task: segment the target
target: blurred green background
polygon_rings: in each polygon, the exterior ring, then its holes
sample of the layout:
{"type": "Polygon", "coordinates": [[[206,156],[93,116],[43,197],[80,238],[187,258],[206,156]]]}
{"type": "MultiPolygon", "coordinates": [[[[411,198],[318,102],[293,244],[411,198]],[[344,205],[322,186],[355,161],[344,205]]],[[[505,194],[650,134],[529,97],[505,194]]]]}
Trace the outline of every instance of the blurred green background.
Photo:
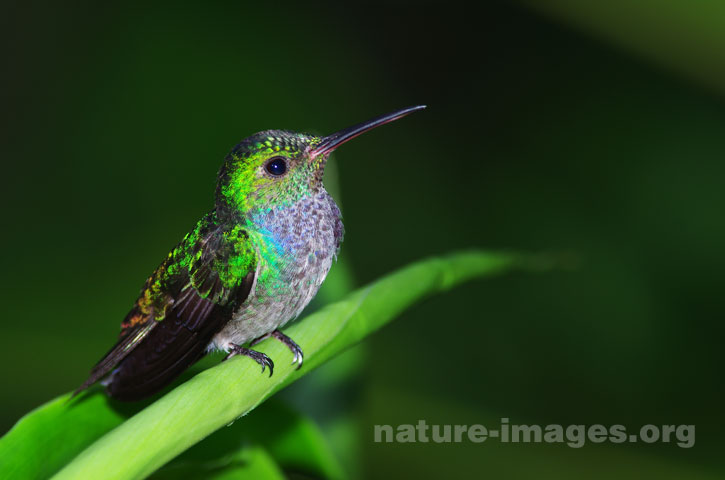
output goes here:
{"type": "Polygon", "coordinates": [[[305,4],[159,3],[149,6],[99,4],[67,5],[31,2],[5,6],[0,25],[3,37],[2,114],[2,292],[0,429],[5,432],[24,412],[81,383],[91,366],[107,350],[145,278],[211,204],[216,170],[227,151],[244,136],[271,127],[326,133],[402,106],[426,102],[428,110],[353,141],[335,154],[347,233],[343,249],[357,286],[421,257],[467,247],[578,252],[579,269],[538,275],[518,274],[469,285],[415,308],[368,341],[362,378],[340,407],[340,397],[310,394],[305,402],[314,414],[332,402],[358,419],[361,472],[365,477],[469,475],[514,478],[721,478],[725,471],[722,367],[725,303],[722,290],[725,190],[725,9],[716,2],[554,2],[487,3],[474,12],[454,3],[332,4],[317,9],[305,4]],[[590,444],[580,449],[538,444],[374,444],[374,424],[496,424],[502,416],[514,423],[623,424],[634,431],[644,424],[696,424],[696,447],[684,450],[672,444],[590,444]]]}

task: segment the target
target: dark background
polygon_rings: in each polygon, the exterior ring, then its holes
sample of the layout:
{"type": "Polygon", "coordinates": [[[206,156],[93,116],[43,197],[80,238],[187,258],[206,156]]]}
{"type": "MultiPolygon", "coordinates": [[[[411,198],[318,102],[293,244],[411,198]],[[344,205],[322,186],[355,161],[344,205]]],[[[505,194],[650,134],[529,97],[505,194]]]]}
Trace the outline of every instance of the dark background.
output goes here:
{"type": "MultiPolygon", "coordinates": [[[[336,154],[347,235],[342,249],[359,286],[419,258],[467,247],[576,252],[580,259],[577,270],[512,275],[467,285],[415,308],[367,341],[365,368],[351,408],[360,424],[359,459],[364,476],[488,475],[494,478],[716,478],[723,474],[723,299],[725,175],[725,116],[722,47],[725,42],[713,6],[680,7],[670,1],[632,6],[620,1],[589,7],[556,0],[539,14],[519,4],[488,3],[475,12],[452,3],[397,2],[389,6],[361,4],[314,8],[298,3],[248,6],[220,4],[138,6],[89,4],[72,7],[32,2],[4,7],[1,146],[2,260],[0,354],[3,386],[0,427],[5,432],[24,412],[80,384],[93,363],[107,350],[144,279],[211,204],[216,170],[227,151],[244,136],[268,128],[285,128],[323,134],[403,106],[425,102],[429,109],[349,143],[336,154]],[[502,416],[514,423],[623,424],[634,432],[643,424],[696,424],[696,447],[684,450],[673,444],[589,444],[581,449],[539,444],[374,444],[373,424],[497,424],[502,416]]],[[[311,397],[318,411],[327,398],[311,397]]]]}

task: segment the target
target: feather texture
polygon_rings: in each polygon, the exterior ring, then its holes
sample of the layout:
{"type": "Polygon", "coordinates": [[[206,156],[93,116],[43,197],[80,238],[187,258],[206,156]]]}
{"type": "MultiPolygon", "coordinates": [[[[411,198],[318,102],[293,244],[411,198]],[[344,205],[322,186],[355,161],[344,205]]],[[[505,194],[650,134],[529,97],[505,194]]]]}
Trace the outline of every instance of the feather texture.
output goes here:
{"type": "Polygon", "coordinates": [[[245,231],[219,220],[214,211],[203,218],[147,280],[134,306],[123,321],[119,341],[92,370],[88,379],[75,391],[75,395],[110,374],[105,383],[109,394],[123,400],[140,399],[160,389],[203,356],[212,338],[229,320],[235,308],[245,301],[253,285],[256,260],[245,231]]]}

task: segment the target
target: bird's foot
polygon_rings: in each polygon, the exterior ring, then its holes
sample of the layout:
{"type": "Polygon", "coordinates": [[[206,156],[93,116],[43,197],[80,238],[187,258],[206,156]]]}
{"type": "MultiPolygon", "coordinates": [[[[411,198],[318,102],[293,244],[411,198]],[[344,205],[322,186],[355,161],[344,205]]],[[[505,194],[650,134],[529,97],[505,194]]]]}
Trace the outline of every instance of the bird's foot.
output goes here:
{"type": "Polygon", "coordinates": [[[231,344],[228,355],[222,360],[225,361],[232,357],[239,355],[246,356],[254,360],[262,366],[262,373],[266,369],[264,368],[269,367],[269,376],[271,377],[273,373],[274,364],[270,357],[263,353],[235,344],[231,344]]]}
{"type": "Polygon", "coordinates": [[[297,369],[301,368],[303,361],[303,352],[300,346],[289,337],[279,330],[275,330],[252,341],[250,345],[252,346],[269,337],[273,337],[280,341],[289,348],[293,355],[293,359],[292,364],[297,364],[297,369]]]}

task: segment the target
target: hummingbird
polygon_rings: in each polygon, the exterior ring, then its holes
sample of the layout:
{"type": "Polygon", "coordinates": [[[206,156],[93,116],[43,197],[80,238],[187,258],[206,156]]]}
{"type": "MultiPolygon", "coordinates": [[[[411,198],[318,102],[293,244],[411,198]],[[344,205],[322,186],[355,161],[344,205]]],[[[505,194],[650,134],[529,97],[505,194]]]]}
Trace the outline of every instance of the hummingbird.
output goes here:
{"type": "Polygon", "coordinates": [[[139,400],[156,393],[207,353],[213,351],[227,352],[225,359],[235,356],[247,356],[273,374],[273,359],[251,347],[265,338],[273,337],[288,347],[298,368],[303,364],[303,350],[279,329],[297,317],[316,294],[338,254],[344,231],[340,210],[323,186],[323,175],[329,156],[337,147],[369,130],[396,120],[426,107],[419,105],[391,112],[324,137],[282,130],[267,130],[254,134],[238,143],[226,157],[218,173],[213,207],[173,249],[145,282],[135,303],[122,322],[118,341],[91,371],[89,377],[72,395],[77,394],[100,381],[110,396],[123,401],[139,400]]]}

